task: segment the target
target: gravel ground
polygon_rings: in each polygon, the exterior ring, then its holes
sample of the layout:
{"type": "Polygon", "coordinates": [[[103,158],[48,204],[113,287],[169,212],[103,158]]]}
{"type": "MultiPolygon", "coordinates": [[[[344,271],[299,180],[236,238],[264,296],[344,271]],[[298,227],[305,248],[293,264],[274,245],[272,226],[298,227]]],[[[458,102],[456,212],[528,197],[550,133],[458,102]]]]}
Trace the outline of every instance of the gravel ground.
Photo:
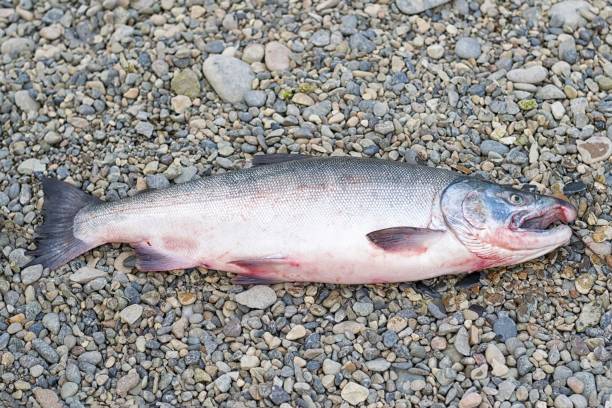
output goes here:
{"type": "Polygon", "coordinates": [[[255,406],[536,407],[602,407],[612,399],[611,238],[612,154],[612,6],[606,0],[579,1],[405,0],[372,2],[337,0],[277,2],[272,1],[144,0],[62,1],[0,0],[0,245],[3,255],[0,278],[0,405],[8,407],[255,406]],[[123,262],[132,254],[127,246],[109,245],[96,249],[55,271],[24,267],[42,205],[42,195],[35,175],[40,172],[72,183],[106,200],[243,167],[256,152],[300,152],[309,154],[367,156],[443,167],[570,198],[580,210],[571,244],[529,264],[463,277],[451,277],[411,284],[366,286],[298,285],[236,287],[225,273],[193,270],[164,273],[138,273],[123,262]]]}

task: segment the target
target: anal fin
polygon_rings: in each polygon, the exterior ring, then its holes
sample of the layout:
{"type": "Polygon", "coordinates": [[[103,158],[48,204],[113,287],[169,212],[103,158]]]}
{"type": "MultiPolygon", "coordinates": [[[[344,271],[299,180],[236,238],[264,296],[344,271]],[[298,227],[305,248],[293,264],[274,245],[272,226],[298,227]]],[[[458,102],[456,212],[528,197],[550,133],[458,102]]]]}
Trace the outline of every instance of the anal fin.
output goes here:
{"type": "Polygon", "coordinates": [[[147,272],[162,271],[167,271],[186,268],[193,266],[182,260],[171,256],[158,251],[146,242],[144,243],[132,244],[135,250],[137,259],[135,265],[138,270],[147,272]]]}

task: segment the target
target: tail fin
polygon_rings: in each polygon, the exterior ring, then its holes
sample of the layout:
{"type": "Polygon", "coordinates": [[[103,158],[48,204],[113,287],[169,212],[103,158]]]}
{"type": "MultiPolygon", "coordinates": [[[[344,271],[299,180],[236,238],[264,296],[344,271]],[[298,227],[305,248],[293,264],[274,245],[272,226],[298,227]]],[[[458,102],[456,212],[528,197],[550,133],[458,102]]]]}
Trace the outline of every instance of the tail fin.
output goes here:
{"type": "Polygon", "coordinates": [[[90,204],[101,202],[97,198],[89,195],[67,183],[53,179],[45,177],[41,178],[44,194],[44,200],[43,211],[44,221],[37,231],[37,249],[27,254],[35,257],[28,265],[41,264],[44,268],[54,269],[77,257],[91,248],[89,244],[75,237],[73,233],[74,218],[81,209],[90,204]]]}

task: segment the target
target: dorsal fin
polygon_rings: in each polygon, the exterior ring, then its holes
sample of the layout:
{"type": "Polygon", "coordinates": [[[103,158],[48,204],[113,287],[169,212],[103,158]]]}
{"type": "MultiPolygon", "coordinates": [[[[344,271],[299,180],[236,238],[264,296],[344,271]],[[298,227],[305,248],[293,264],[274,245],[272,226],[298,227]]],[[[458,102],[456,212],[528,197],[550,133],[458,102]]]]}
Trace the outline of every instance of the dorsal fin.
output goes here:
{"type": "Polygon", "coordinates": [[[257,166],[261,166],[279,163],[291,161],[307,159],[308,158],[312,158],[313,156],[304,155],[300,154],[272,154],[268,155],[255,155],[251,162],[253,167],[257,166]]]}

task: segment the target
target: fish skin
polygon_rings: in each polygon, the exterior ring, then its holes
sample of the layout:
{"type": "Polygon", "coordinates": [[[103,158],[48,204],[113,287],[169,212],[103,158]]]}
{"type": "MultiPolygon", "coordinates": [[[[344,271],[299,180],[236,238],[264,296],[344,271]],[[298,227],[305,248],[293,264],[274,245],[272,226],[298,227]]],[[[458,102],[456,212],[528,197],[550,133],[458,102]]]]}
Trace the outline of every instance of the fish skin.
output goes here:
{"type": "MultiPolygon", "coordinates": [[[[74,238],[82,242],[84,250],[111,242],[128,243],[136,248],[138,269],[150,271],[180,269],[198,266],[240,274],[248,281],[297,281],[352,284],[415,281],[442,275],[474,271],[504,263],[499,260],[480,257],[465,247],[462,236],[450,227],[441,207],[441,195],[471,178],[448,170],[383,160],[340,157],[295,160],[229,172],[158,190],[151,190],[114,202],[99,202],[86,205],[75,215],[73,229],[74,238]],[[397,228],[419,231],[419,250],[387,250],[368,239],[368,233],[397,228]],[[427,230],[435,231],[435,240],[427,236],[427,230]]],[[[491,183],[481,182],[488,188],[496,188],[491,183]]]]}

